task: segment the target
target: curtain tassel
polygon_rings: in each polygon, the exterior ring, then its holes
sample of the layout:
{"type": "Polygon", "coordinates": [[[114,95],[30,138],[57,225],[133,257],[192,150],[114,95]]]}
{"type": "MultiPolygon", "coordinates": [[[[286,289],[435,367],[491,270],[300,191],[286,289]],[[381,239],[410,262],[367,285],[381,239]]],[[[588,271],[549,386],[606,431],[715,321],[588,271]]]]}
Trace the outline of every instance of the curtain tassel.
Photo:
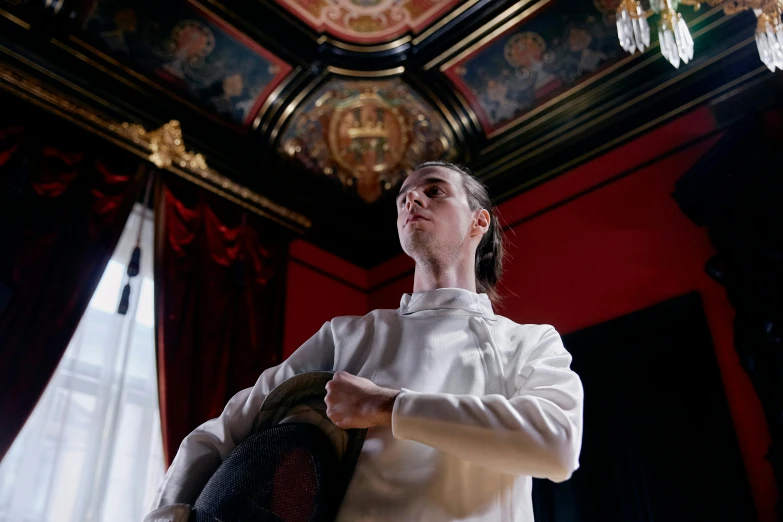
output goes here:
{"type": "Polygon", "coordinates": [[[121,315],[126,315],[129,308],[130,293],[131,291],[130,282],[125,284],[123,289],[118,307],[117,313],[121,315]]]}
{"type": "Polygon", "coordinates": [[[130,280],[135,277],[140,273],[141,249],[141,238],[144,222],[143,216],[148,207],[153,177],[153,173],[150,173],[147,182],[144,199],[142,214],[139,220],[139,224],[136,245],[133,251],[126,270],[127,280],[123,288],[116,313],[123,316],[127,314],[129,308],[131,289],[130,280]]]}
{"type": "Polygon", "coordinates": [[[135,277],[139,274],[140,270],[141,247],[137,244],[133,251],[130,262],[127,269],[127,274],[130,278],[135,277]]]}

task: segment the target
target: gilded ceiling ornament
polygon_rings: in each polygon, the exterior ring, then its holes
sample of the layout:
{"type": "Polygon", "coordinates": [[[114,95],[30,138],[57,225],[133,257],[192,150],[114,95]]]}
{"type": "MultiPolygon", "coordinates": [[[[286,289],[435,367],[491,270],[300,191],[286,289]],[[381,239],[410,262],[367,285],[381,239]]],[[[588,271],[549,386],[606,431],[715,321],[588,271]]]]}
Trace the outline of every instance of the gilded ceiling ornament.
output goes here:
{"type": "Polygon", "coordinates": [[[200,154],[187,151],[185,147],[180,124],[177,120],[172,120],[159,128],[146,134],[150,148],[152,152],[149,157],[150,161],[160,168],[169,166],[173,164],[181,166],[186,166],[199,171],[208,170],[205,158],[200,154]]]}
{"type": "Polygon", "coordinates": [[[453,145],[453,136],[440,115],[422,100],[404,83],[397,79],[378,81],[349,81],[337,80],[330,82],[312,96],[309,102],[296,114],[283,135],[282,148],[284,153],[296,158],[313,171],[335,177],[369,203],[376,201],[385,190],[389,190],[398,185],[408,172],[421,162],[450,155],[453,145]]]}

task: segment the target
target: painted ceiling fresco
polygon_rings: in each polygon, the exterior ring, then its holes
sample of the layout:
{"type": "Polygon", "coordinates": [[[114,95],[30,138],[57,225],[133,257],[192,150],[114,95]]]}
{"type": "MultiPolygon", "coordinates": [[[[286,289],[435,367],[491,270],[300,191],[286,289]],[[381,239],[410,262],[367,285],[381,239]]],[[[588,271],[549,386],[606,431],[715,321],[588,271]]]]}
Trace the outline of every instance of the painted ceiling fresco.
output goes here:
{"type": "Polygon", "coordinates": [[[161,80],[202,108],[232,123],[245,127],[253,121],[267,97],[293,68],[220,19],[192,4],[182,1],[167,1],[166,9],[152,9],[149,3],[124,0],[102,0],[95,2],[83,26],[93,43],[111,55],[123,58],[141,72],[161,80]]]}
{"type": "Polygon", "coordinates": [[[334,80],[328,82],[312,95],[296,113],[285,131],[281,141],[283,152],[299,160],[312,171],[336,177],[346,185],[353,187],[361,198],[368,202],[376,201],[383,192],[396,186],[415,165],[427,159],[439,158],[452,155],[453,137],[441,116],[418,95],[399,79],[377,81],[363,80],[358,81],[334,80]]]}
{"type": "Polygon", "coordinates": [[[443,15],[451,8],[459,4],[461,0],[278,0],[276,1],[318,32],[325,32],[346,41],[365,44],[383,42],[402,35],[407,32],[418,33],[443,15]]]}
{"type": "Polygon", "coordinates": [[[515,26],[445,67],[444,71],[456,87],[466,98],[481,122],[485,132],[490,137],[515,124],[532,109],[568,90],[625,56],[618,42],[614,13],[619,0],[570,1],[564,0],[550,0],[515,26]]]}

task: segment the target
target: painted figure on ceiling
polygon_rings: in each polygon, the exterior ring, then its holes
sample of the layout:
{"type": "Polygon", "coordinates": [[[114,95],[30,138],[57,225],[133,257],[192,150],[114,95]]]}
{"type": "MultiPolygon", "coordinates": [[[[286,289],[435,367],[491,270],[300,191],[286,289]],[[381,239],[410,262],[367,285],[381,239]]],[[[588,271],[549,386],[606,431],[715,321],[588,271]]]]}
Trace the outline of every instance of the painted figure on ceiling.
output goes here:
{"type": "Polygon", "coordinates": [[[472,106],[487,133],[499,132],[508,125],[520,121],[524,114],[550,100],[617,60],[620,55],[620,47],[616,37],[615,22],[610,7],[615,0],[597,0],[593,2],[559,2],[552,0],[508,30],[475,49],[471,49],[464,57],[447,66],[444,71],[472,106]]]}
{"type": "Polygon", "coordinates": [[[617,55],[613,53],[616,35],[607,31],[604,21],[595,17],[589,17],[583,22],[572,23],[567,26],[563,40],[559,50],[559,58],[560,76],[565,84],[572,84],[580,78],[597,70],[610,59],[617,55]]]}
{"type": "Polygon", "coordinates": [[[153,9],[151,3],[126,0],[104,0],[93,4],[82,27],[91,43],[109,53],[116,55],[123,64],[164,83],[190,98],[191,102],[231,122],[247,126],[252,122],[265,98],[290,70],[290,66],[239,33],[224,21],[188,2],[173,2],[164,10],[153,9]]]}

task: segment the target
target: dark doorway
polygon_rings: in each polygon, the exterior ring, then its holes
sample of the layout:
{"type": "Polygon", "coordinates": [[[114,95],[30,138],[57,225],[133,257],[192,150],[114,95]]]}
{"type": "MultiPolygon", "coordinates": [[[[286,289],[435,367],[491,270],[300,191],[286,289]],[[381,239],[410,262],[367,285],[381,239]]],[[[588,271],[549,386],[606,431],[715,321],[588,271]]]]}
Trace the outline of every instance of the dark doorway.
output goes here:
{"type": "Polygon", "coordinates": [[[738,446],[700,297],[695,292],[563,337],[564,343],[574,358],[572,367],[582,378],[585,389],[585,425],[580,468],[568,482],[558,484],[536,479],[534,487],[535,522],[661,522],[730,521],[745,522],[757,520],[745,470],[738,446]]]}

